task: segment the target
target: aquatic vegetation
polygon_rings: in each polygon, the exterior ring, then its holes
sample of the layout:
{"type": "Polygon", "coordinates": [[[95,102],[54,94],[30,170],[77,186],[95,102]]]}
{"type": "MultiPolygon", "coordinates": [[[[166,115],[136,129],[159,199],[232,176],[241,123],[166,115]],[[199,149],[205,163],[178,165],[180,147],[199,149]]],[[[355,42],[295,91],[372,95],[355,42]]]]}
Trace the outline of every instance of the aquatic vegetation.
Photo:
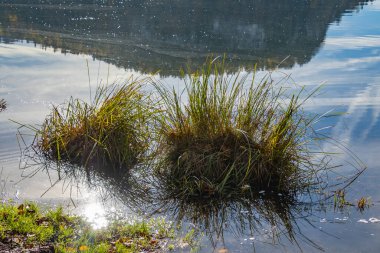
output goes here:
{"type": "Polygon", "coordinates": [[[365,209],[370,207],[371,203],[371,198],[369,198],[361,197],[357,202],[357,207],[360,211],[364,211],[365,209]]]}
{"type": "Polygon", "coordinates": [[[98,87],[92,105],[78,99],[70,98],[69,101],[62,105],[53,107],[51,114],[47,116],[40,129],[35,129],[36,135],[34,145],[38,153],[42,153],[44,157],[60,162],[67,162],[73,164],[77,164],[85,167],[108,164],[106,165],[116,168],[123,168],[132,166],[140,160],[147,151],[149,142],[148,122],[150,115],[150,111],[147,101],[148,97],[141,92],[141,86],[144,80],[131,80],[120,86],[102,87],[98,87]]]}
{"type": "Polygon", "coordinates": [[[6,109],[7,108],[7,104],[5,100],[4,99],[0,99],[0,112],[6,109]]]}
{"type": "Polygon", "coordinates": [[[23,252],[27,250],[33,252],[106,252],[110,253],[115,252],[166,252],[169,248],[174,249],[178,247],[178,242],[182,240],[181,238],[176,238],[176,234],[171,223],[162,218],[128,222],[121,220],[113,220],[107,227],[96,230],[92,228],[90,223],[86,222],[83,218],[65,214],[62,208],[43,211],[34,203],[26,203],[18,205],[6,202],[0,205],[0,234],[1,250],[7,251],[23,252]]]}
{"type": "Polygon", "coordinates": [[[156,174],[165,187],[176,196],[206,196],[239,194],[243,192],[257,192],[263,190],[287,193],[302,191],[318,183],[317,171],[323,169],[322,164],[315,164],[309,151],[311,125],[314,119],[308,119],[302,112],[301,105],[309,97],[301,98],[301,92],[289,95],[286,89],[274,83],[269,74],[257,83],[254,78],[248,81],[249,75],[241,73],[230,75],[225,74],[223,61],[214,60],[206,63],[202,68],[185,78],[185,90],[177,92],[174,88],[170,90],[160,83],[155,85],[161,101],[162,114],[157,130],[162,137],[159,141],[159,159],[156,174]]]}
{"type": "Polygon", "coordinates": [[[343,189],[339,189],[334,192],[334,209],[341,209],[348,205],[352,205],[346,200],[345,194],[345,190],[343,189]]]}

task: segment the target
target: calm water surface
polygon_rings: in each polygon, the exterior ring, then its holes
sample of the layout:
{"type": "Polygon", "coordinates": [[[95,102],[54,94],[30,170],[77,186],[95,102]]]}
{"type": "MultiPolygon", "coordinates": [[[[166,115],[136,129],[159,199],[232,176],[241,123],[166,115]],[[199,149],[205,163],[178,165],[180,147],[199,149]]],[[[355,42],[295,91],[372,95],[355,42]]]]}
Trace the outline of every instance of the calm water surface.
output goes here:
{"type": "MultiPolygon", "coordinates": [[[[355,153],[368,168],[347,190],[347,199],[354,202],[362,196],[371,197],[373,205],[369,210],[360,213],[353,207],[338,212],[328,205],[325,210],[313,210],[306,220],[297,216],[295,230],[298,244],[292,243],[283,236],[273,246],[270,231],[273,227],[265,223],[252,234],[248,227],[247,217],[239,220],[245,209],[228,206],[223,209],[228,217],[223,240],[216,241],[216,250],[224,245],[232,252],[292,252],[296,251],[319,252],[319,246],[327,252],[378,252],[380,248],[380,223],[360,223],[359,219],[380,218],[380,163],[378,157],[380,153],[380,4],[379,0],[366,2],[350,0],[311,1],[282,0],[268,1],[176,1],[72,1],[0,0],[0,97],[8,102],[8,109],[0,113],[0,147],[1,185],[4,198],[32,199],[50,204],[65,203],[101,226],[105,221],[103,217],[107,209],[118,208],[124,211],[122,203],[102,205],[101,197],[109,193],[101,187],[88,187],[84,184],[71,184],[67,181],[60,181],[51,187],[57,181],[57,173],[40,171],[28,177],[36,168],[19,169],[26,166],[20,154],[20,140],[16,136],[19,125],[11,121],[23,124],[41,124],[53,104],[60,104],[71,96],[90,101],[89,84],[93,91],[97,84],[124,80],[132,76],[138,77],[160,71],[156,76],[169,85],[182,86],[181,81],[178,77],[180,67],[187,66],[193,67],[204,61],[209,54],[217,55],[226,54],[229,59],[229,71],[233,73],[240,68],[249,68],[256,64],[260,70],[259,75],[273,69],[289,74],[299,84],[311,88],[326,83],[319,95],[305,105],[305,110],[321,113],[331,111],[345,115],[326,119],[320,126],[333,126],[326,131],[355,153]],[[72,200],[78,205],[75,209],[72,205],[72,200]]],[[[343,174],[352,173],[353,167],[347,164],[338,171],[343,174]]],[[[203,253],[212,251],[211,245],[205,239],[203,253]]],[[[334,150],[333,146],[326,144],[325,150],[334,150]]],[[[25,136],[25,142],[31,141],[31,137],[25,136]]]]}

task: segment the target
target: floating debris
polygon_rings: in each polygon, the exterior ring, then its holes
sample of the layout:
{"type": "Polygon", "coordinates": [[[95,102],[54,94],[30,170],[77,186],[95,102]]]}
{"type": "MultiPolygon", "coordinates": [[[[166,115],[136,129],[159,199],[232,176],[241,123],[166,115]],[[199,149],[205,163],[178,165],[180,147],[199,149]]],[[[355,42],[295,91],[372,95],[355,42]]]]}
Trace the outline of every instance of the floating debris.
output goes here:
{"type": "Polygon", "coordinates": [[[367,220],[365,219],[361,219],[356,222],[363,223],[367,223],[365,224],[370,223],[376,223],[380,222],[380,219],[372,217],[367,220]]]}
{"type": "Polygon", "coordinates": [[[369,222],[373,223],[377,223],[380,222],[380,219],[372,217],[372,218],[369,219],[369,222]]]}
{"type": "Polygon", "coordinates": [[[338,221],[343,221],[343,222],[348,220],[348,217],[345,217],[341,218],[338,217],[334,219],[338,221]]]}

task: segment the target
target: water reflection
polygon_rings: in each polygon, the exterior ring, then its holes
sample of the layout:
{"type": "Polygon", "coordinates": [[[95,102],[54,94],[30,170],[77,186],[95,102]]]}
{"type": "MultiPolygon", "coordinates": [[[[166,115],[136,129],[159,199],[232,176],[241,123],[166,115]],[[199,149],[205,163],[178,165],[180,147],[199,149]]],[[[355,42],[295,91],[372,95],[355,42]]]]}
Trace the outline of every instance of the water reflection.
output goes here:
{"type": "MultiPolygon", "coordinates": [[[[311,248],[315,250],[322,250],[321,245],[314,242],[312,236],[303,234],[303,230],[307,225],[306,230],[313,230],[313,236],[320,231],[312,223],[319,211],[323,208],[324,204],[331,204],[331,202],[322,201],[325,197],[315,192],[296,196],[289,196],[267,192],[250,193],[240,197],[217,199],[213,198],[201,199],[178,199],[167,193],[163,192],[152,176],[151,165],[140,165],[127,172],[123,170],[111,170],[105,167],[101,168],[94,167],[90,170],[68,165],[57,166],[39,157],[33,156],[33,150],[30,150],[29,164],[23,169],[32,176],[38,170],[42,170],[50,176],[58,174],[58,181],[64,181],[64,189],[70,192],[73,186],[80,188],[87,187],[97,192],[105,206],[119,206],[123,210],[127,209],[127,215],[134,215],[138,214],[146,217],[159,216],[165,216],[179,224],[183,224],[186,230],[194,228],[197,235],[205,235],[202,242],[204,247],[202,252],[216,251],[221,247],[236,250],[240,248],[244,252],[270,245],[286,244],[297,251],[301,251],[305,248],[311,248]]],[[[84,207],[83,214],[98,227],[105,225],[107,213],[98,203],[90,203],[84,207]]],[[[56,182],[52,182],[53,188],[56,182]]]]}
{"type": "Polygon", "coordinates": [[[301,65],[307,63],[315,55],[324,40],[329,23],[338,22],[342,15],[359,8],[369,1],[349,0],[334,0],[321,3],[304,1],[287,0],[265,1],[259,0],[251,1],[245,0],[237,2],[221,1],[193,1],[189,2],[164,0],[156,1],[94,1],[86,0],[61,2],[56,0],[45,1],[33,0],[16,0],[11,1],[0,0],[0,40],[4,43],[11,43],[18,40],[26,40],[56,49],[60,49],[62,53],[87,54],[117,66],[147,72],[154,72],[158,70],[164,75],[177,75],[180,67],[190,63],[195,65],[204,62],[204,58],[210,54],[226,54],[233,60],[231,71],[238,67],[257,63],[260,68],[272,68],[280,64],[289,68],[297,64],[301,65]]]}
{"type": "Polygon", "coordinates": [[[160,210],[163,214],[168,214],[173,217],[178,221],[186,221],[208,237],[209,241],[214,249],[219,248],[229,248],[238,249],[239,247],[248,248],[258,246],[260,249],[260,244],[267,243],[274,245],[285,241],[298,247],[298,240],[307,240],[310,246],[320,249],[321,248],[310,239],[304,236],[301,230],[298,226],[298,222],[307,220],[311,215],[312,203],[303,203],[284,197],[278,196],[263,195],[259,197],[250,197],[239,199],[210,200],[206,201],[186,202],[179,200],[164,202],[165,204],[160,210]],[[247,245],[241,246],[244,241],[247,245]]]}

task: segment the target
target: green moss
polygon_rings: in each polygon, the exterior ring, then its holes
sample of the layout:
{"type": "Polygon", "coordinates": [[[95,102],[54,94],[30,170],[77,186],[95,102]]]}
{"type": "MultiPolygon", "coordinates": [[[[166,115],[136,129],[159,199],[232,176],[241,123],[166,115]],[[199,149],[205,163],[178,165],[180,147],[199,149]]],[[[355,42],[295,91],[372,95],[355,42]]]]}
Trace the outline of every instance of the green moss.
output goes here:
{"type": "Polygon", "coordinates": [[[137,221],[130,223],[123,221],[113,221],[107,227],[96,230],[92,228],[90,224],[79,217],[66,215],[60,207],[42,212],[34,203],[25,203],[17,206],[11,203],[0,204],[0,241],[10,249],[29,249],[47,247],[52,251],[65,253],[68,252],[95,252],[99,253],[104,252],[161,252],[167,250],[168,244],[175,245],[176,241],[182,241],[176,235],[170,223],[161,218],[147,220],[137,221]]]}

